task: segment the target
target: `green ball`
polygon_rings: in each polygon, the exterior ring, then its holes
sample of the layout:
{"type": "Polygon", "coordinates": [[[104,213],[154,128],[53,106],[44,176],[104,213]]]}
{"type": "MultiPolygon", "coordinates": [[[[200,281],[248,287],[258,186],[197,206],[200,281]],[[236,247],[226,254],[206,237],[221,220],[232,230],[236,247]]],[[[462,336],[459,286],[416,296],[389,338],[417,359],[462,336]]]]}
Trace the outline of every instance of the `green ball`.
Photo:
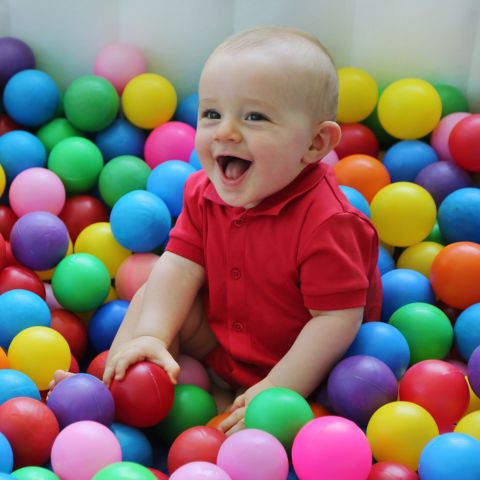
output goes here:
{"type": "Polygon", "coordinates": [[[36,466],[32,466],[28,467],[24,467],[14,471],[11,474],[12,477],[20,480],[59,480],[58,476],[48,469],[36,466]]]}
{"type": "Polygon", "coordinates": [[[48,154],[52,150],[54,146],[62,140],[70,137],[83,135],[79,131],[69,123],[67,119],[63,118],[57,118],[42,126],[37,132],[37,136],[44,146],[48,154]]]}
{"type": "Polygon", "coordinates": [[[444,84],[435,84],[434,87],[437,91],[440,96],[442,105],[442,111],[441,116],[443,117],[452,113],[459,112],[469,112],[469,108],[467,99],[461,91],[455,87],[450,85],[444,84]]]}
{"type": "Polygon", "coordinates": [[[417,302],[405,305],[396,310],[390,318],[388,323],[395,327],[403,334],[406,339],[410,349],[410,364],[414,364],[427,359],[443,359],[449,354],[453,340],[453,329],[450,321],[446,314],[436,306],[425,303],[417,302]]]}
{"type": "Polygon", "coordinates": [[[431,231],[428,236],[423,240],[426,241],[430,241],[442,244],[442,245],[446,245],[446,241],[443,236],[440,230],[440,228],[437,221],[436,221],[431,231]]]}
{"type": "Polygon", "coordinates": [[[211,394],[198,386],[186,384],[175,385],[175,392],[173,405],[168,415],[161,423],[154,427],[160,438],[160,439],[169,443],[173,442],[178,435],[189,428],[196,426],[204,425],[215,416],[217,415],[217,410],[216,405],[211,394]]]}
{"type": "Polygon", "coordinates": [[[99,190],[102,197],[106,204],[112,207],[119,198],[130,191],[137,190],[146,190],[147,179],[151,172],[150,168],[145,161],[135,156],[129,155],[122,155],[111,160],[105,165],[100,174],[99,179],[99,190]]]}
{"type": "Polygon", "coordinates": [[[95,132],[106,128],[114,121],[117,116],[119,108],[119,98],[115,89],[111,83],[104,78],[92,75],[87,75],[78,78],[71,83],[65,92],[63,100],[65,115],[70,122],[78,129],[89,132],[95,132]]]}
{"type": "Polygon", "coordinates": [[[292,445],[294,439],[300,429],[308,422],[314,419],[311,407],[308,403],[301,395],[294,391],[286,388],[271,388],[261,392],[255,396],[246,409],[245,422],[246,427],[259,429],[267,432],[273,435],[281,442],[288,452],[292,445]]]}
{"type": "Polygon", "coordinates": [[[103,157],[98,147],[91,141],[85,138],[75,136],[63,140],[56,144],[50,153],[48,160],[48,168],[58,175],[69,193],[78,193],[87,191],[95,186],[99,175],[104,165],[103,157]]]}
{"type": "Polygon", "coordinates": [[[128,461],[124,461],[111,464],[98,471],[92,478],[92,480],[155,480],[156,476],[146,467],[140,464],[128,461]]]}
{"type": "Polygon", "coordinates": [[[85,312],[98,308],[108,296],[111,284],[110,277],[107,267],[96,257],[90,254],[84,253],[76,253],[66,257],[57,264],[52,277],[52,288],[55,296],[58,301],[65,309],[77,312],[85,312]]]}

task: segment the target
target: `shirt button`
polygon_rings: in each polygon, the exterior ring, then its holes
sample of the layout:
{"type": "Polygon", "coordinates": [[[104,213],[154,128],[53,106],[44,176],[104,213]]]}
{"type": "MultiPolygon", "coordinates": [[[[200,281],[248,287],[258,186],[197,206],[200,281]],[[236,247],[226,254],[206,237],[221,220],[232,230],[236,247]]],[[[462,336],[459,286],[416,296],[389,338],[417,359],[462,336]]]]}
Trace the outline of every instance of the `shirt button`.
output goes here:
{"type": "Polygon", "coordinates": [[[241,278],[241,273],[240,269],[236,268],[232,268],[230,272],[231,276],[234,280],[237,280],[241,278]]]}
{"type": "Polygon", "coordinates": [[[244,327],[242,323],[238,322],[233,322],[232,327],[235,332],[242,332],[244,329],[244,327]]]}
{"type": "Polygon", "coordinates": [[[245,218],[242,217],[242,218],[237,219],[233,222],[236,227],[241,227],[245,222],[245,218]]]}

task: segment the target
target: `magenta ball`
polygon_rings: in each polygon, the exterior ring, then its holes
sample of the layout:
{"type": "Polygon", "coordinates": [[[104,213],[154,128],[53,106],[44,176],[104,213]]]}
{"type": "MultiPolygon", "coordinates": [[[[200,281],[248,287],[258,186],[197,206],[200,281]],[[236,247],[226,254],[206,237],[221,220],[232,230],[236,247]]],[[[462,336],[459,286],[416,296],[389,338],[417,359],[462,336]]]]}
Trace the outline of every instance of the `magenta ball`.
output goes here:
{"type": "Polygon", "coordinates": [[[321,163],[324,163],[332,166],[339,162],[339,158],[337,154],[333,149],[332,151],[328,153],[325,157],[322,158],[321,163]]]}
{"type": "Polygon", "coordinates": [[[431,135],[430,143],[436,152],[440,160],[452,162],[454,161],[449,148],[448,144],[450,133],[459,121],[470,115],[470,113],[462,112],[455,112],[442,118],[434,130],[431,135]]]}
{"type": "Polygon", "coordinates": [[[333,479],[338,480],[365,480],[368,476],[372,463],[372,452],[368,441],[362,430],[352,421],[341,417],[333,416],[323,416],[315,419],[306,424],[296,435],[292,448],[292,461],[296,474],[303,480],[333,479]]]}
{"type": "Polygon", "coordinates": [[[180,367],[180,374],[178,378],[178,384],[193,384],[207,391],[210,391],[211,387],[210,379],[206,369],[200,361],[188,355],[179,355],[177,361],[180,367]]]}
{"type": "Polygon", "coordinates": [[[223,470],[218,466],[208,462],[195,461],[195,462],[187,463],[179,468],[170,476],[170,480],[232,480],[232,478],[223,470]]]}
{"type": "Polygon", "coordinates": [[[237,432],[227,438],[220,447],[217,458],[217,464],[235,480],[284,480],[288,477],[289,463],[287,454],[282,444],[272,435],[264,431],[256,429],[246,429],[237,432]]]}
{"type": "Polygon", "coordinates": [[[153,170],[159,164],[169,160],[179,160],[188,162],[194,146],[195,129],[186,123],[176,121],[172,121],[164,124],[154,129],[147,138],[144,149],[145,161],[153,170]]]}

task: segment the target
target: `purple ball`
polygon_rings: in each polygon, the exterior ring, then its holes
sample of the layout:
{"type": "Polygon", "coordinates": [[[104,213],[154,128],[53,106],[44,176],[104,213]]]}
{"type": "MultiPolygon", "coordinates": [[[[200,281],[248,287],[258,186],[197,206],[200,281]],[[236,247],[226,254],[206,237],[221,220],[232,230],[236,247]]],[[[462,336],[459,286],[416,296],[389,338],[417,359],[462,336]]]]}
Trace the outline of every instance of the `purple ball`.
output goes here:
{"type": "Polygon", "coordinates": [[[28,268],[35,270],[47,270],[56,266],[59,261],[65,257],[68,248],[69,240],[68,230],[63,221],[56,216],[48,212],[40,211],[30,212],[19,218],[13,226],[10,236],[10,240],[12,251],[16,259],[23,265],[28,268]]]}
{"type": "Polygon", "coordinates": [[[97,422],[107,426],[111,425],[114,419],[115,410],[113,397],[110,391],[104,383],[93,375],[83,373],[79,373],[63,380],[51,391],[47,401],[47,405],[54,413],[58,421],[60,428],[64,428],[72,423],[85,420],[89,420],[97,422]]]}
{"type": "Polygon", "coordinates": [[[415,183],[426,189],[432,196],[439,207],[444,198],[452,192],[459,189],[473,186],[473,181],[470,175],[463,169],[451,162],[444,161],[440,161],[429,165],[422,169],[415,178],[415,183]]]}
{"type": "Polygon", "coordinates": [[[472,352],[468,360],[467,373],[469,383],[473,391],[476,395],[480,397],[480,345],[472,352]]]}
{"type": "Polygon", "coordinates": [[[396,378],[391,369],[382,361],[374,357],[366,355],[354,355],[339,362],[329,375],[327,386],[328,398],[334,411],[338,414],[354,421],[360,426],[366,425],[374,412],[384,404],[397,400],[398,392],[398,386],[396,378]]]}
{"type": "Polygon", "coordinates": [[[19,39],[12,37],[2,37],[0,40],[0,91],[12,76],[21,71],[35,68],[35,58],[32,51],[28,45],[19,39]]]}

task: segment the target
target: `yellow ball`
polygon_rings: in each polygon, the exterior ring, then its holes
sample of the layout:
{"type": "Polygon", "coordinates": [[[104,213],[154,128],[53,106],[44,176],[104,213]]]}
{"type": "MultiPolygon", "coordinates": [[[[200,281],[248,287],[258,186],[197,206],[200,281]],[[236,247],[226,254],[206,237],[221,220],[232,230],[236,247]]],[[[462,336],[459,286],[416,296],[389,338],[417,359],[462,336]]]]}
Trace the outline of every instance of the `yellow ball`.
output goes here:
{"type": "Polygon", "coordinates": [[[0,197],[4,193],[6,185],[6,176],[3,168],[0,164],[0,197]]]}
{"type": "Polygon", "coordinates": [[[397,263],[397,267],[414,270],[429,278],[431,266],[436,256],[445,247],[439,243],[428,241],[424,241],[406,248],[399,257],[397,263]]]}
{"type": "Polygon", "coordinates": [[[477,410],[472,412],[460,419],[455,428],[454,431],[458,433],[463,433],[471,436],[480,441],[480,411],[477,410]]]}
{"type": "Polygon", "coordinates": [[[75,241],[74,248],[74,253],[88,253],[96,257],[101,260],[108,270],[111,278],[114,278],[119,267],[124,260],[132,254],[132,253],[117,242],[112,233],[110,223],[108,222],[100,222],[91,224],[82,230],[75,241]]]}
{"type": "Polygon", "coordinates": [[[431,84],[421,79],[408,78],[391,83],[382,93],[378,102],[378,115],[381,124],[386,131],[393,136],[400,139],[418,139],[433,131],[441,118],[442,106],[440,95],[431,84]]]}
{"type": "Polygon", "coordinates": [[[338,70],[339,92],[337,118],[338,122],[347,123],[358,122],[369,116],[373,111],[377,103],[378,95],[378,87],[373,77],[362,69],[351,67],[346,67],[338,70]]]}
{"type": "Polygon", "coordinates": [[[71,362],[71,355],[69,345],[63,336],[58,332],[52,328],[40,326],[35,326],[23,330],[14,337],[8,349],[8,358],[11,368],[22,372],[32,379],[40,391],[48,389],[49,382],[53,379],[54,372],[59,369],[68,370],[71,362]]]}
{"type": "Polygon", "coordinates": [[[383,405],[373,414],[367,426],[366,435],[369,441],[374,458],[378,461],[388,461],[401,463],[413,470],[417,470],[420,454],[427,443],[440,434],[436,423],[432,416],[422,407],[414,403],[402,401],[397,401],[383,405]]]}
{"type": "MultiPolygon", "coordinates": [[[[36,273],[42,281],[49,281],[52,279],[55,268],[52,268],[52,269],[40,271],[36,271],[36,273]]],[[[73,244],[70,238],[69,237],[69,241],[67,251],[64,258],[69,255],[73,254],[73,244]]]]}
{"type": "Polygon", "coordinates": [[[409,182],[396,182],[386,186],[377,192],[370,205],[371,219],[375,226],[382,242],[395,246],[406,247],[419,243],[428,236],[436,220],[436,204],[428,191],[419,185],[409,182]]]}
{"type": "Polygon", "coordinates": [[[177,97],[176,92],[172,84],[164,77],[160,75],[152,73],[145,73],[135,77],[127,83],[122,95],[122,106],[124,114],[130,122],[138,127],[146,129],[153,129],[165,123],[171,119],[175,111],[177,103],[177,97]]]}

